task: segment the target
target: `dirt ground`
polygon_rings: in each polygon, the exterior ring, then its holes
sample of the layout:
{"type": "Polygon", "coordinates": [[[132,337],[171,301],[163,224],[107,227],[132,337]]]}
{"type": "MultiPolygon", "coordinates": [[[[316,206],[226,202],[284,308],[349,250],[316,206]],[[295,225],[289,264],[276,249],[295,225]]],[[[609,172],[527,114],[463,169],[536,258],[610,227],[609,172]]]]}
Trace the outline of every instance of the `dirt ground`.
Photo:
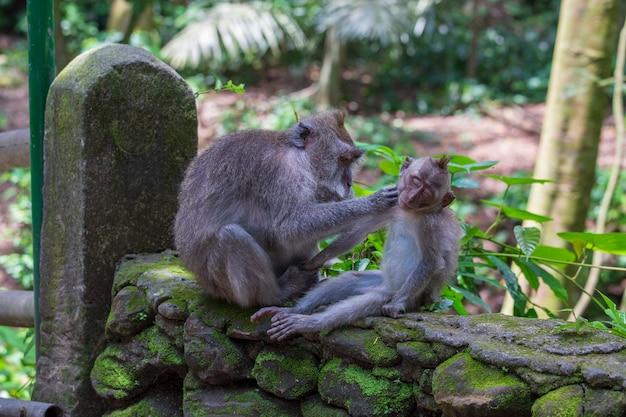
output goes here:
{"type": "MultiPolygon", "coordinates": [[[[429,155],[441,153],[454,153],[466,155],[478,161],[495,160],[500,162],[489,172],[505,175],[510,175],[522,170],[531,173],[537,152],[540,133],[545,107],[542,103],[523,106],[495,109],[479,116],[466,114],[451,116],[420,116],[405,114],[391,115],[395,119],[400,119],[403,127],[421,132],[420,137],[426,136],[429,140],[415,140],[416,155],[429,155]]],[[[200,144],[209,142],[215,134],[220,115],[239,100],[244,100],[246,108],[265,104],[280,91],[284,92],[286,88],[282,83],[269,83],[258,87],[247,87],[245,96],[224,92],[206,96],[198,104],[198,113],[199,125],[198,132],[200,144]]],[[[28,95],[26,79],[18,86],[4,86],[0,77],[0,108],[6,116],[7,122],[2,130],[9,130],[28,127],[28,95]]],[[[614,154],[615,132],[609,117],[602,132],[599,165],[606,167],[610,166],[614,154]]],[[[0,234],[0,253],[8,253],[13,250],[11,242],[7,241],[5,232],[20,225],[11,224],[7,214],[7,202],[0,202],[0,234]]],[[[498,181],[481,180],[481,188],[488,193],[502,191],[498,181]]],[[[17,284],[0,267],[0,287],[17,288],[17,284]]],[[[6,188],[6,184],[0,184],[0,193],[6,188]]]]}

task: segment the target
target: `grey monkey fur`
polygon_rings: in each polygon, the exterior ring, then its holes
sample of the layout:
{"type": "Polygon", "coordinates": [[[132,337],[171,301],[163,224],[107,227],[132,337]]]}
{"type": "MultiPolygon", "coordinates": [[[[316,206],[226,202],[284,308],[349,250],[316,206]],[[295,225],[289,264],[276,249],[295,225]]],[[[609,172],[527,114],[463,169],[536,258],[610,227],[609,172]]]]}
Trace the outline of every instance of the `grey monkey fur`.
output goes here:
{"type": "Polygon", "coordinates": [[[179,208],[174,225],[175,243],[184,265],[194,273],[199,283],[208,294],[245,307],[275,305],[300,296],[319,280],[316,270],[301,271],[297,267],[311,258],[317,251],[320,240],[352,228],[362,219],[375,213],[382,213],[397,204],[397,189],[392,186],[364,198],[354,199],[352,187],[352,168],[362,153],[355,145],[345,128],[343,112],[333,111],[318,114],[300,121],[286,131],[253,130],[231,133],[219,139],[193,160],[186,173],[179,195],[179,208]]]}
{"type": "MultiPolygon", "coordinates": [[[[400,206],[391,211],[372,216],[363,227],[368,228],[375,224],[389,222],[387,238],[384,248],[381,271],[347,272],[336,278],[326,280],[310,291],[293,307],[269,307],[261,309],[250,318],[255,322],[265,317],[272,317],[272,327],[267,331],[272,339],[282,340],[296,333],[327,330],[349,324],[362,317],[384,315],[397,318],[405,312],[436,301],[443,287],[456,271],[458,260],[458,247],[461,233],[459,224],[448,205],[454,200],[454,194],[450,190],[450,176],[447,166],[449,159],[422,158],[415,160],[407,158],[402,167],[398,186],[400,206]]],[[[328,259],[352,244],[349,234],[345,234],[314,258],[305,267],[318,267],[328,259]]],[[[358,238],[369,231],[352,232],[351,236],[358,238]]]]}

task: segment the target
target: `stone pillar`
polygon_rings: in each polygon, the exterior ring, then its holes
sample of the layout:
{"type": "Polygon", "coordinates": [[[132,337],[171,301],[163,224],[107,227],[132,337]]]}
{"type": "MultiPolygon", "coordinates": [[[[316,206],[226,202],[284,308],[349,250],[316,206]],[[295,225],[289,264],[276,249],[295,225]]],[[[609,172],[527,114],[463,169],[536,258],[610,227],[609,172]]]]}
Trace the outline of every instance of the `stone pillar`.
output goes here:
{"type": "Polygon", "coordinates": [[[145,50],[125,45],[108,45],[82,54],[67,66],[52,83],[47,100],[44,154],[44,210],[41,246],[40,348],[34,396],[36,400],[61,405],[67,416],[82,417],[101,416],[106,408],[91,386],[90,373],[94,360],[103,348],[105,323],[111,303],[111,287],[117,262],[127,253],[157,252],[173,247],[172,225],[177,208],[177,193],[184,171],[197,149],[197,122],[194,96],[185,82],[177,73],[145,50]]]}

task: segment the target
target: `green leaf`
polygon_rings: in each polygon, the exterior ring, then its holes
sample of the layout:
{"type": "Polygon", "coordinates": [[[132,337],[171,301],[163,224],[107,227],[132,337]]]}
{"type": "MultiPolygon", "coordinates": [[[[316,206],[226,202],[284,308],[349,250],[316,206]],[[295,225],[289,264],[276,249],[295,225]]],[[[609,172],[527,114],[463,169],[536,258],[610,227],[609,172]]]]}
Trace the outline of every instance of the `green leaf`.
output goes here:
{"type": "Polygon", "coordinates": [[[470,241],[473,237],[477,236],[480,237],[484,236],[483,232],[477,227],[476,226],[472,226],[466,223],[463,223],[463,226],[464,236],[461,238],[460,245],[463,245],[470,241]]]}
{"type": "Polygon", "coordinates": [[[482,170],[490,168],[498,163],[498,161],[491,161],[477,162],[471,158],[459,155],[448,155],[453,158],[448,165],[448,167],[451,173],[462,172],[471,173],[469,172],[475,171],[482,170]]]}
{"type": "Polygon", "coordinates": [[[577,258],[575,254],[565,248],[561,248],[549,246],[540,245],[533,251],[533,257],[542,259],[542,263],[549,265],[560,265],[563,263],[570,263],[576,261],[577,258]],[[557,262],[551,262],[548,260],[559,261],[557,262]]]}
{"type": "Polygon", "coordinates": [[[508,265],[504,262],[495,256],[491,255],[486,257],[501,273],[509,291],[513,293],[519,293],[519,284],[517,278],[508,265]]]}
{"type": "Polygon", "coordinates": [[[365,143],[361,142],[357,142],[357,146],[367,153],[370,153],[376,156],[381,156],[391,160],[396,160],[398,157],[393,149],[387,146],[376,144],[365,143]]]}
{"type": "Polygon", "coordinates": [[[503,182],[508,185],[523,185],[536,183],[543,184],[549,182],[555,182],[551,180],[538,179],[521,177],[512,177],[502,176],[495,174],[482,174],[483,176],[495,179],[503,182]]]}
{"type": "Polygon", "coordinates": [[[488,304],[487,304],[478,296],[466,290],[456,286],[452,285],[450,285],[451,288],[459,293],[463,295],[463,297],[472,303],[476,305],[482,306],[482,307],[491,314],[491,310],[488,304]]]}
{"type": "Polygon", "coordinates": [[[474,273],[459,272],[461,276],[471,278],[476,281],[479,281],[487,283],[497,288],[506,289],[506,287],[496,280],[491,278],[490,278],[474,273]]]}
{"type": "Polygon", "coordinates": [[[522,273],[526,278],[531,288],[537,290],[539,286],[539,280],[536,274],[532,268],[528,265],[529,261],[519,258],[513,260],[520,269],[522,273]]]}
{"type": "Polygon", "coordinates": [[[516,219],[525,220],[532,220],[541,223],[552,220],[552,218],[536,214],[526,211],[503,205],[502,204],[486,200],[480,200],[483,204],[499,208],[507,217],[516,219]]]}
{"type": "Polygon", "coordinates": [[[364,258],[356,262],[355,266],[355,270],[358,271],[364,271],[366,270],[369,263],[370,263],[370,259],[368,258],[364,258]]]}
{"type": "Polygon", "coordinates": [[[580,232],[562,232],[557,234],[558,236],[567,241],[573,243],[575,239],[580,239],[585,242],[585,246],[591,249],[617,255],[626,255],[626,233],[608,233],[600,234],[580,232]]]}
{"type": "Polygon", "coordinates": [[[541,232],[538,228],[534,227],[523,227],[518,225],[514,227],[514,234],[517,240],[521,250],[526,256],[526,260],[531,255],[536,248],[539,242],[541,236],[541,232]]]}
{"type": "Polygon", "coordinates": [[[533,271],[536,275],[540,277],[545,284],[550,288],[557,298],[561,300],[566,306],[568,303],[568,296],[567,291],[561,282],[554,277],[544,269],[532,262],[527,262],[527,264],[533,271]]]}
{"type": "Polygon", "coordinates": [[[584,255],[584,250],[587,242],[582,239],[578,238],[574,238],[571,243],[575,253],[576,258],[578,259],[582,259],[584,255]]]}
{"type": "Polygon", "coordinates": [[[245,84],[241,83],[241,84],[236,85],[231,81],[233,80],[228,80],[228,81],[225,87],[222,87],[226,90],[240,94],[244,94],[245,92],[245,84]]]}
{"type": "Polygon", "coordinates": [[[467,316],[468,314],[462,302],[463,296],[458,292],[453,289],[448,285],[445,285],[442,291],[441,297],[439,301],[435,306],[435,311],[444,310],[444,307],[448,304],[443,301],[448,300],[452,302],[452,306],[459,315],[463,316],[467,316]],[[441,302],[441,308],[439,307],[441,302]]]}
{"type": "Polygon", "coordinates": [[[394,176],[398,176],[399,172],[399,168],[397,164],[391,161],[386,160],[379,162],[379,168],[385,173],[394,176]]]}
{"type": "Polygon", "coordinates": [[[466,176],[458,177],[454,176],[451,181],[451,185],[456,188],[473,189],[480,189],[480,187],[477,181],[473,179],[466,176]]]}
{"type": "Polygon", "coordinates": [[[368,195],[373,194],[373,191],[367,189],[356,184],[353,184],[353,189],[355,192],[356,197],[363,197],[368,195]]]}

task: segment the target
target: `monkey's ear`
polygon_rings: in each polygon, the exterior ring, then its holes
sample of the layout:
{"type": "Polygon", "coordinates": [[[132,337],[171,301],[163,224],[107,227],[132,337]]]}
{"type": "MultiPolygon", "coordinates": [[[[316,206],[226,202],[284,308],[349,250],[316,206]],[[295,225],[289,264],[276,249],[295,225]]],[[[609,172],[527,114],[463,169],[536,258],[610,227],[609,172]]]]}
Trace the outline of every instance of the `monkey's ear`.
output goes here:
{"type": "Polygon", "coordinates": [[[291,138],[292,143],[298,148],[304,148],[307,141],[313,131],[313,127],[303,121],[302,121],[297,124],[294,133],[291,138]]]}
{"type": "Polygon", "coordinates": [[[345,115],[343,111],[339,110],[332,111],[339,127],[343,126],[344,124],[345,115]]]}
{"type": "Polygon", "coordinates": [[[408,155],[405,160],[403,162],[400,169],[400,174],[401,176],[404,172],[410,165],[414,160],[412,157],[408,157],[408,155]]]}
{"type": "Polygon", "coordinates": [[[450,191],[446,193],[442,199],[442,208],[445,207],[449,206],[455,199],[456,198],[454,193],[451,191],[450,191]]]}
{"type": "Polygon", "coordinates": [[[438,162],[438,166],[443,169],[447,168],[448,164],[452,159],[452,157],[449,157],[445,155],[441,157],[438,162]]]}

